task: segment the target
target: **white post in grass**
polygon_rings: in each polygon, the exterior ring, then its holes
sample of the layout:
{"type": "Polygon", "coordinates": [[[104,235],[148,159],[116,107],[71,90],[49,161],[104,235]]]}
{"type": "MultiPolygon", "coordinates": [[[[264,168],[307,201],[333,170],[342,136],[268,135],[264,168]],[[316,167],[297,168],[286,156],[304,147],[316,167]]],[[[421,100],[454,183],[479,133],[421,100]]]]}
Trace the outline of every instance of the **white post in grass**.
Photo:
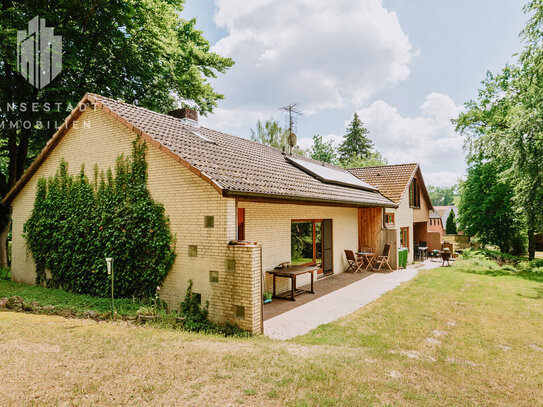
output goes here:
{"type": "Polygon", "coordinates": [[[109,257],[104,260],[106,260],[107,268],[108,275],[111,275],[111,304],[112,308],[111,311],[111,317],[113,320],[115,316],[114,299],[114,272],[113,265],[114,259],[109,257]]]}

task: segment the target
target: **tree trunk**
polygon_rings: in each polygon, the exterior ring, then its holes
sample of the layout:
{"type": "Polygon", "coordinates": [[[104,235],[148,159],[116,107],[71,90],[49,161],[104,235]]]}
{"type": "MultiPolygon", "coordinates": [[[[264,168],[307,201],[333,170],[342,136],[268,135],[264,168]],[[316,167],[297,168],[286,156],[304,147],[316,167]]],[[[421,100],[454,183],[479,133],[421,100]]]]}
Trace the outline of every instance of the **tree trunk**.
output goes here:
{"type": "MultiPolygon", "coordinates": [[[[9,134],[8,141],[8,156],[9,160],[8,167],[8,174],[7,178],[2,174],[0,181],[0,188],[1,198],[4,198],[9,191],[16,183],[22,175],[25,169],[29,146],[29,140],[33,129],[24,127],[26,121],[32,121],[32,112],[29,108],[22,118],[22,128],[19,134],[19,146],[17,146],[17,135],[14,130],[9,134]]],[[[11,224],[11,207],[6,207],[0,203],[0,267],[9,267],[8,248],[8,236],[11,224]]],[[[33,101],[37,95],[36,89],[31,97],[33,101]]]]}
{"type": "Polygon", "coordinates": [[[528,230],[528,248],[529,260],[533,260],[535,257],[535,232],[533,228],[534,227],[529,227],[528,230]]]}
{"type": "Polygon", "coordinates": [[[15,132],[11,132],[8,139],[8,159],[9,157],[7,180],[7,187],[6,191],[2,195],[2,199],[8,191],[13,187],[16,182],[17,178],[17,136],[15,132]]]}
{"type": "Polygon", "coordinates": [[[11,224],[11,220],[7,224],[2,226],[0,230],[0,266],[3,268],[8,268],[10,265],[8,253],[8,236],[11,224]]]}

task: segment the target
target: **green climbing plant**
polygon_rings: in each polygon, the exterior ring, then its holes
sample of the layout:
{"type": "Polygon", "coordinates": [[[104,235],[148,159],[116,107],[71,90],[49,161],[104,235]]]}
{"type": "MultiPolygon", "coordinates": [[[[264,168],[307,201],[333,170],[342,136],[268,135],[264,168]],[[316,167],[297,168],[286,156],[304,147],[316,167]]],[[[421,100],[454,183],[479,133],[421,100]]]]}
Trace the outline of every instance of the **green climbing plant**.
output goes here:
{"type": "Polygon", "coordinates": [[[100,171],[96,165],[92,182],[86,177],[84,165],[77,176],[68,173],[68,164],[62,160],[55,175],[47,179],[38,180],[34,209],[24,227],[24,235],[28,248],[36,263],[37,283],[70,291],[104,297],[108,295],[110,289],[105,260],[106,257],[113,257],[115,270],[115,296],[127,298],[133,297],[142,298],[152,296],[171,268],[175,257],[175,238],[170,231],[168,218],[165,214],[163,205],[153,200],[147,188],[146,144],[139,138],[134,141],[131,157],[119,156],[114,170],[100,171]]]}

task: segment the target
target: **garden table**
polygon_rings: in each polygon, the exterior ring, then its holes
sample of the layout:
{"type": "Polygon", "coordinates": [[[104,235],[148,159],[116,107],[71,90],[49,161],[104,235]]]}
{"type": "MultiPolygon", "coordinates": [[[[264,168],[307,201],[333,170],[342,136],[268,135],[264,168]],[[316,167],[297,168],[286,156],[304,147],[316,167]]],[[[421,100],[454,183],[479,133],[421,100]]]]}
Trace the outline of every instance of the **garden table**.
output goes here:
{"type": "Polygon", "coordinates": [[[269,274],[273,275],[273,294],[272,298],[285,299],[295,301],[295,296],[305,293],[309,293],[314,294],[313,286],[314,282],[314,277],[313,272],[321,268],[315,264],[310,266],[291,266],[280,269],[276,269],[268,271],[269,274]],[[291,279],[291,291],[281,295],[276,294],[276,277],[283,277],[291,279]],[[309,290],[300,289],[296,287],[296,280],[297,276],[307,273],[311,274],[311,289],[309,290]]]}
{"type": "Polygon", "coordinates": [[[371,268],[371,270],[374,270],[372,264],[374,260],[376,255],[375,253],[367,252],[358,252],[357,254],[364,259],[364,260],[367,264],[365,271],[368,271],[369,268],[371,268]]]}

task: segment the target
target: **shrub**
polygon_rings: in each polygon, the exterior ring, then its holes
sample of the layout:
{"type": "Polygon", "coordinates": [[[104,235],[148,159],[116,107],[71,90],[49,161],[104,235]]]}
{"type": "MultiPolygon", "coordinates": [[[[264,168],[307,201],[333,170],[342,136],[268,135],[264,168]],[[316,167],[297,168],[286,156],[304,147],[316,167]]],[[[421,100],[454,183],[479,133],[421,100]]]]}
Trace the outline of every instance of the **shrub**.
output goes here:
{"type": "Polygon", "coordinates": [[[470,266],[482,266],[486,264],[489,270],[494,270],[498,268],[502,271],[510,272],[510,273],[528,278],[532,278],[539,279],[542,274],[543,276],[543,259],[535,259],[529,262],[526,258],[512,255],[494,250],[484,249],[472,250],[474,249],[468,249],[463,251],[462,258],[465,260],[471,260],[470,266]]]}
{"type": "Polygon", "coordinates": [[[89,182],[82,167],[78,176],[68,174],[68,164],[62,160],[55,176],[38,181],[35,204],[31,215],[24,227],[24,235],[29,249],[36,263],[37,283],[70,291],[104,297],[109,295],[110,284],[105,261],[106,257],[114,257],[115,295],[120,298],[144,298],[152,296],[166,276],[174,261],[174,238],[169,230],[169,220],[165,215],[163,206],[152,199],[147,188],[147,164],[145,158],[145,143],[138,137],[134,143],[131,157],[118,156],[114,175],[110,168],[105,174],[95,167],[93,183],[89,182]],[[45,270],[50,271],[50,276],[46,277],[45,270]]]}
{"type": "Polygon", "coordinates": [[[501,264],[507,263],[512,264],[516,264],[520,262],[525,260],[524,258],[495,250],[485,249],[468,249],[463,251],[463,258],[474,258],[474,257],[491,259],[501,264]]]}
{"type": "Polygon", "coordinates": [[[200,332],[221,334],[225,336],[248,337],[252,336],[251,333],[242,329],[235,324],[231,323],[228,321],[223,325],[218,324],[211,322],[208,318],[208,311],[209,301],[203,308],[200,304],[200,302],[192,290],[193,282],[189,280],[184,302],[182,302],[180,308],[182,317],[184,318],[183,327],[186,330],[194,332],[200,332]]]}
{"type": "Polygon", "coordinates": [[[212,322],[208,320],[208,307],[209,303],[207,301],[205,306],[201,307],[196,295],[192,290],[193,282],[189,279],[189,285],[187,289],[184,302],[181,303],[181,316],[185,318],[183,325],[186,330],[197,332],[202,331],[208,331],[213,330],[214,327],[212,322]]]}
{"type": "Polygon", "coordinates": [[[0,267],[0,279],[7,280],[11,280],[11,272],[10,268],[6,268],[0,267]]]}

